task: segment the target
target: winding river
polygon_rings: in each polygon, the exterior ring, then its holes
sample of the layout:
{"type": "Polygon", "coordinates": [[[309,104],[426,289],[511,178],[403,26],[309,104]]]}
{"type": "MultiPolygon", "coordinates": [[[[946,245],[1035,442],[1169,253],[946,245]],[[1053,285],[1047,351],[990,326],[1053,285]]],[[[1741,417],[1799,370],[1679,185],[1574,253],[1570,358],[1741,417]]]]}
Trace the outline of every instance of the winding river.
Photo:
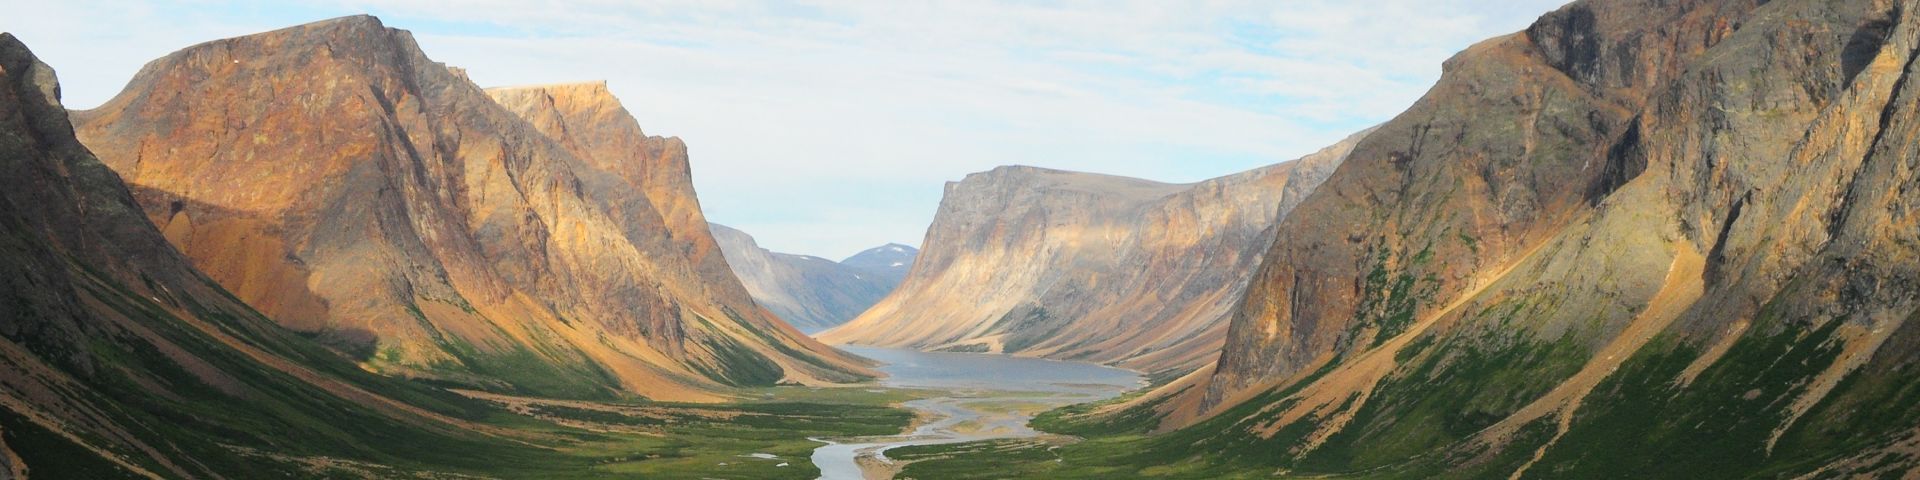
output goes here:
{"type": "Polygon", "coordinates": [[[1038,435],[1025,424],[1038,411],[1069,404],[1109,398],[1144,384],[1144,379],[1134,372],[1090,364],[991,354],[929,352],[843,345],[844,350],[886,363],[879,369],[888,374],[883,386],[944,391],[947,395],[909,401],[905,406],[928,414],[933,420],[904,435],[850,439],[814,439],[826,444],[813,451],[812,460],[826,480],[858,480],[864,478],[860,462],[861,456],[886,464],[885,451],[903,446],[940,444],[1038,435]]]}

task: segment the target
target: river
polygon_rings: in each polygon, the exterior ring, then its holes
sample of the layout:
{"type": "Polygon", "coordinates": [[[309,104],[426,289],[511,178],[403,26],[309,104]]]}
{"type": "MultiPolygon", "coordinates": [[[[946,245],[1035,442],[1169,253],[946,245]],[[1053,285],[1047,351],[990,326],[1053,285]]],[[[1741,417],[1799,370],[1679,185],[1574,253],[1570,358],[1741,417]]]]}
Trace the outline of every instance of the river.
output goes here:
{"type": "Polygon", "coordinates": [[[889,375],[881,383],[887,387],[938,390],[948,394],[905,402],[906,407],[930,414],[933,420],[904,435],[850,439],[814,439],[827,444],[813,451],[812,460],[826,480],[858,480],[863,478],[859,458],[865,455],[886,463],[885,450],[904,446],[937,444],[1038,435],[1025,424],[1040,411],[1069,404],[1106,399],[1145,385],[1143,377],[1134,372],[1091,364],[991,354],[929,352],[843,345],[844,350],[885,363],[878,369],[889,375]]]}

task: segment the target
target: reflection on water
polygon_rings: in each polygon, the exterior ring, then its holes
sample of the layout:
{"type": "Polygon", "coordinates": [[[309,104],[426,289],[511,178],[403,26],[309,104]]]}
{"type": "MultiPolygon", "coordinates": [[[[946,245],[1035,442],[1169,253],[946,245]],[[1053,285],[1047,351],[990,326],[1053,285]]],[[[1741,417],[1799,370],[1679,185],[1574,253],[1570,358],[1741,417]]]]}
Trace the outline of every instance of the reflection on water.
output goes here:
{"type": "Polygon", "coordinates": [[[1030,418],[1027,414],[999,409],[984,411],[982,405],[1011,401],[1035,403],[1050,407],[1109,398],[1145,384],[1141,376],[1133,372],[1091,364],[1018,357],[1007,355],[932,352],[853,346],[842,346],[847,351],[886,363],[879,369],[889,375],[881,382],[889,387],[947,390],[953,395],[907,401],[906,407],[931,414],[937,419],[904,436],[860,438],[842,443],[827,439],[815,439],[828,444],[816,449],[811,459],[821,470],[823,480],[855,480],[863,478],[857,459],[866,454],[885,462],[885,450],[902,446],[938,444],[1037,435],[1025,425],[1030,418]],[[1006,392],[983,395],[983,391],[1006,392]]]}

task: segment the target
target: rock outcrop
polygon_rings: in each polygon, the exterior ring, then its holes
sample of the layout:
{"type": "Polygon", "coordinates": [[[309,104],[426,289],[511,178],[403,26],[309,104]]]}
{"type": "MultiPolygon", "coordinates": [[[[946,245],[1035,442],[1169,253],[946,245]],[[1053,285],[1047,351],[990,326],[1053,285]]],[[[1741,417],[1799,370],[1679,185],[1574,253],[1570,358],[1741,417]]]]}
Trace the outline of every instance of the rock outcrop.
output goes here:
{"type": "MultiPolygon", "coordinates": [[[[731,267],[757,302],[803,332],[817,332],[842,324],[863,312],[897,286],[900,278],[891,274],[900,267],[861,267],[812,256],[773,252],[759,246],[752,236],[733,228],[714,224],[711,229],[731,267]]],[[[884,265],[911,263],[911,247],[888,246],[875,249],[908,254],[905,259],[892,254],[884,265]]]]}
{"type": "Polygon", "coordinates": [[[129,183],[146,214],[200,269],[268,316],[359,356],[368,369],[486,389],[574,397],[637,395],[656,399],[709,400],[727,386],[833,382],[865,377],[860,361],[813,342],[754,305],[725,265],[704,225],[688,179],[684,147],[676,140],[647,137],[601,85],[500,93],[499,103],[456,71],[428,59],[405,31],[386,28],[375,18],[360,15],[194,46],[148,64],[121,94],[95,110],[75,113],[80,137],[129,183]]]}
{"type": "Polygon", "coordinates": [[[1226,334],[1226,320],[1259,259],[1257,253],[1276,236],[1271,227],[1334,169],[1364,132],[1302,159],[1193,184],[1175,185],[1128,178],[1027,167],[1002,167],[949,184],[918,261],[900,288],[853,321],[818,336],[825,342],[955,351],[996,352],[1105,363],[1158,374],[1185,373],[1213,361],[1226,334]]]}
{"type": "Polygon", "coordinates": [[[1210,452],[1209,468],[1318,474],[1357,472],[1390,477],[1767,477],[1911,474],[1920,415],[1914,387],[1920,367],[1920,231],[1911,212],[1919,204],[1920,84],[1912,83],[1920,40],[1920,5],[1909,1],[1587,0],[1548,13],[1524,32],[1484,41],[1448,61],[1440,82],[1414,106],[1360,142],[1334,175],[1276,227],[1281,231],[1233,317],[1221,358],[1211,371],[1181,380],[1132,405],[1172,414],[1151,458],[1180,458],[1172,452],[1210,452]]]}

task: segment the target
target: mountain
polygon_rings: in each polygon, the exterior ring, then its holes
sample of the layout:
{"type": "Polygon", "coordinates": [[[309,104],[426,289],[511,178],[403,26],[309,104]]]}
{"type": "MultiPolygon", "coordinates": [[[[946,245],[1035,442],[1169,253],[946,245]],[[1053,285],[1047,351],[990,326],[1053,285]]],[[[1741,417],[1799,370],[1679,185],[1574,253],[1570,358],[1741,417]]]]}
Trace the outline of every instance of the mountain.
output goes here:
{"type": "MultiPolygon", "coordinates": [[[[884,267],[876,271],[835,262],[819,257],[772,252],[759,246],[748,233],[713,223],[712,231],[729,263],[757,302],[804,332],[815,332],[836,326],[860,314],[898,285],[898,278],[886,274],[896,269],[884,267]]],[[[907,257],[891,263],[911,263],[911,247],[904,247],[907,257]]],[[[898,252],[885,258],[896,260],[898,252]]],[[[892,251],[891,246],[875,249],[892,251]]]]}
{"type": "Polygon", "coordinates": [[[892,285],[896,286],[903,281],[914,264],[919,252],[915,247],[895,243],[890,243],[885,245],[868,249],[842,260],[840,264],[883,278],[892,285]]]}
{"type": "Polygon", "coordinates": [[[150,222],[122,180],[76,140],[53,72],[10,34],[0,34],[0,164],[8,173],[0,177],[0,337],[0,478],[220,478],[242,472],[249,477],[297,478],[375,470],[397,477],[415,478],[407,470],[383,466],[435,464],[468,471],[493,460],[507,464],[547,459],[545,451],[523,444],[527,439],[475,421],[489,410],[481,404],[443,391],[361,371],[352,361],[264,318],[195,269],[150,222]]]}
{"type": "Polygon", "coordinates": [[[1361,134],[1298,160],[1193,184],[1167,184],[1129,178],[1028,167],[1002,167],[949,184],[916,264],[900,288],[851,322],[818,335],[825,342],[955,351],[997,352],[1104,363],[1165,375],[1189,372],[1214,360],[1226,332],[1227,316],[1257,263],[1259,250],[1274,238],[1273,221],[1284,215],[1338,165],[1361,134]]]}
{"type": "Polygon", "coordinates": [[[602,85],[488,94],[455,70],[429,60],[406,31],[387,28],[370,16],[356,16],[197,45],[147,64],[122,93],[97,109],[73,114],[80,138],[128,182],[146,215],[199,269],[267,316],[355,355],[367,370],[471,388],[577,398],[635,395],[660,400],[717,400],[731,386],[841,382],[869,377],[861,360],[817,344],[756,305],[727,269],[700,216],[680,141],[648,137],[602,85]]]}
{"type": "Polygon", "coordinates": [[[1137,458],[1167,459],[1207,452],[1183,473],[1243,471],[1384,478],[1665,478],[1910,477],[1920,464],[1920,232],[1912,212],[1920,203],[1920,85],[1913,82],[1920,36],[1916,1],[1584,0],[1549,13],[1520,33],[1483,41],[1446,62],[1441,80],[1416,104],[1360,142],[1334,174],[1287,217],[1231,321],[1217,365],[1122,405],[1108,406],[1109,420],[1162,414],[1156,430],[1172,430],[1138,446],[1137,458]]]}

